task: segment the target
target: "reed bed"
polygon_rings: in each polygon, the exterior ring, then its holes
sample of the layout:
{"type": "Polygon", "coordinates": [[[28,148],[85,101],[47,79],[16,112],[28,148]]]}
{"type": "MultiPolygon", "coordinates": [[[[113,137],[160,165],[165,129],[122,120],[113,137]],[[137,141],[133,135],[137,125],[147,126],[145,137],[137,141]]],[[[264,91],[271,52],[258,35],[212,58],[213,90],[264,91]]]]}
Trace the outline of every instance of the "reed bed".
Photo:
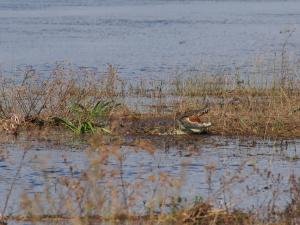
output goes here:
{"type": "Polygon", "coordinates": [[[160,134],[149,129],[168,129],[174,127],[176,114],[187,110],[207,107],[211,110],[204,119],[212,122],[211,134],[224,135],[250,135],[262,137],[300,137],[300,103],[300,81],[298,75],[289,70],[273,76],[264,78],[263,74],[253,80],[241,79],[242,75],[232,74],[192,74],[186,77],[162,81],[145,80],[135,81],[123,80],[119,77],[116,69],[109,65],[106,72],[100,73],[95,70],[87,68],[70,68],[63,65],[58,65],[49,73],[48,77],[42,76],[31,67],[26,70],[22,79],[9,79],[5,76],[1,76],[0,103],[0,116],[2,130],[17,132],[23,128],[54,126],[56,124],[53,118],[62,118],[66,121],[74,121],[74,111],[70,110],[74,105],[79,106],[83,109],[89,109],[102,101],[114,102],[116,107],[112,107],[105,119],[105,124],[117,134],[131,133],[136,134],[160,134]],[[153,118],[157,121],[162,121],[163,127],[157,124],[155,128],[150,124],[149,119],[153,118]],[[133,124],[138,129],[123,131],[124,124],[133,124]],[[148,132],[138,127],[143,123],[148,132]],[[260,83],[255,82],[260,79],[260,83]]]}

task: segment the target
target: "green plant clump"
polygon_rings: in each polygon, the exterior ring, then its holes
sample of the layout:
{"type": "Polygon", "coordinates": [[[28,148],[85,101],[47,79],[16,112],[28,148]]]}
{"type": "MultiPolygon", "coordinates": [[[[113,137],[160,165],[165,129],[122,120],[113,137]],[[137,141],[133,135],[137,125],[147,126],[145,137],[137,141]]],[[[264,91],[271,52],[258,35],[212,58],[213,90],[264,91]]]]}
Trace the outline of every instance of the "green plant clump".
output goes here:
{"type": "Polygon", "coordinates": [[[95,105],[91,107],[87,107],[80,104],[74,104],[70,106],[70,118],[65,118],[55,117],[53,118],[56,123],[64,124],[68,128],[73,132],[78,135],[88,133],[94,133],[99,131],[110,134],[109,130],[105,128],[106,124],[106,117],[108,113],[112,110],[115,105],[110,101],[98,101],[95,105]]]}

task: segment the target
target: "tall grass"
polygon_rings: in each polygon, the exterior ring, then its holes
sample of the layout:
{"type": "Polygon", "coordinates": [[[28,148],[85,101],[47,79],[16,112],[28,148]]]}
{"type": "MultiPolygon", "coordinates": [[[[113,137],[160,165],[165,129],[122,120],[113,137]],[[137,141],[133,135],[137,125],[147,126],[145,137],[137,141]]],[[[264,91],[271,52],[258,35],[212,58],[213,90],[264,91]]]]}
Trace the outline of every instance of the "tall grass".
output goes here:
{"type": "MultiPolygon", "coordinates": [[[[127,124],[146,124],[138,132],[145,132],[145,128],[153,130],[147,134],[160,134],[160,125],[154,127],[147,123],[149,118],[155,118],[166,121],[168,129],[174,126],[176,113],[192,109],[210,108],[210,112],[205,119],[213,124],[211,131],[216,134],[229,135],[248,135],[280,137],[299,137],[299,121],[300,83],[297,66],[291,67],[288,60],[284,60],[284,70],[275,70],[271,77],[262,73],[257,73],[251,78],[243,76],[239,70],[215,74],[204,74],[198,73],[163,81],[157,81],[142,79],[138,81],[123,80],[118,75],[117,70],[110,65],[104,74],[90,69],[78,69],[66,67],[59,65],[55,67],[48,77],[39,75],[34,69],[30,68],[25,71],[23,79],[14,80],[1,76],[0,99],[0,124],[5,131],[12,116],[17,116],[21,122],[16,126],[23,127],[34,124],[41,125],[51,125],[54,118],[61,118],[63,123],[75,131],[80,129],[80,121],[74,118],[74,112],[69,108],[73,106],[82,106],[86,109],[91,109],[99,102],[111,101],[123,105],[117,110],[112,110],[107,117],[107,121],[102,121],[109,126],[113,126],[118,134],[122,134],[127,124]],[[137,113],[141,115],[138,120],[135,116],[137,113]]],[[[90,121],[84,121],[84,130],[94,130],[88,123],[90,121]]],[[[135,133],[133,129],[127,129],[126,133],[135,133]]],[[[83,117],[88,117],[88,110],[83,110],[87,114],[83,117]]],[[[286,57],[286,53],[281,57],[286,57]]]]}

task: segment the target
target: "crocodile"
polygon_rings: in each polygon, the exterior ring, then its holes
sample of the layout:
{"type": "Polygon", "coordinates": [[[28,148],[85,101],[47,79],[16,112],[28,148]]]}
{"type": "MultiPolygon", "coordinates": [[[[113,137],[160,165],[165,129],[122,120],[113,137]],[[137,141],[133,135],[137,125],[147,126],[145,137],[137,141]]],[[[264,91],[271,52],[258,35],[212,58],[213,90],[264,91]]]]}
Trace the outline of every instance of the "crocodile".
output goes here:
{"type": "Polygon", "coordinates": [[[209,112],[209,109],[207,108],[200,110],[193,110],[187,111],[182,114],[180,114],[176,115],[176,121],[181,131],[188,133],[195,133],[197,134],[206,133],[208,128],[213,125],[210,123],[212,122],[203,122],[201,121],[201,117],[209,112]]]}

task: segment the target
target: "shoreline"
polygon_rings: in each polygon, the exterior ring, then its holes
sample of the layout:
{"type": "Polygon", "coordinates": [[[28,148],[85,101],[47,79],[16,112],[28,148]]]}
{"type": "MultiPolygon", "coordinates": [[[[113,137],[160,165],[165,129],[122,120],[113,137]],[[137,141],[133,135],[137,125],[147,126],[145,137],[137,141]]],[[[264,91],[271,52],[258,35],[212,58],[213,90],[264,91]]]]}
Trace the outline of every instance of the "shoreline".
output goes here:
{"type": "Polygon", "coordinates": [[[22,130],[51,128],[56,129],[59,123],[53,119],[57,117],[60,122],[69,122],[76,130],[80,119],[92,125],[101,124],[101,128],[114,135],[155,135],[170,134],[178,129],[176,122],[176,115],[191,110],[200,110],[208,107],[208,113],[199,119],[203,122],[213,123],[207,134],[229,136],[252,136],[262,138],[300,138],[300,81],[298,77],[280,76],[276,77],[271,81],[259,86],[234,79],[228,80],[221,76],[205,76],[197,75],[179,80],[175,80],[164,83],[160,81],[138,81],[134,84],[121,79],[114,68],[110,65],[106,73],[102,74],[82,74],[63,69],[59,67],[54,69],[47,81],[40,81],[37,72],[31,71],[25,72],[23,80],[18,82],[1,78],[2,87],[0,91],[0,130],[15,134],[22,130]],[[93,111],[97,106],[101,113],[100,118],[93,117],[93,111]]]}

